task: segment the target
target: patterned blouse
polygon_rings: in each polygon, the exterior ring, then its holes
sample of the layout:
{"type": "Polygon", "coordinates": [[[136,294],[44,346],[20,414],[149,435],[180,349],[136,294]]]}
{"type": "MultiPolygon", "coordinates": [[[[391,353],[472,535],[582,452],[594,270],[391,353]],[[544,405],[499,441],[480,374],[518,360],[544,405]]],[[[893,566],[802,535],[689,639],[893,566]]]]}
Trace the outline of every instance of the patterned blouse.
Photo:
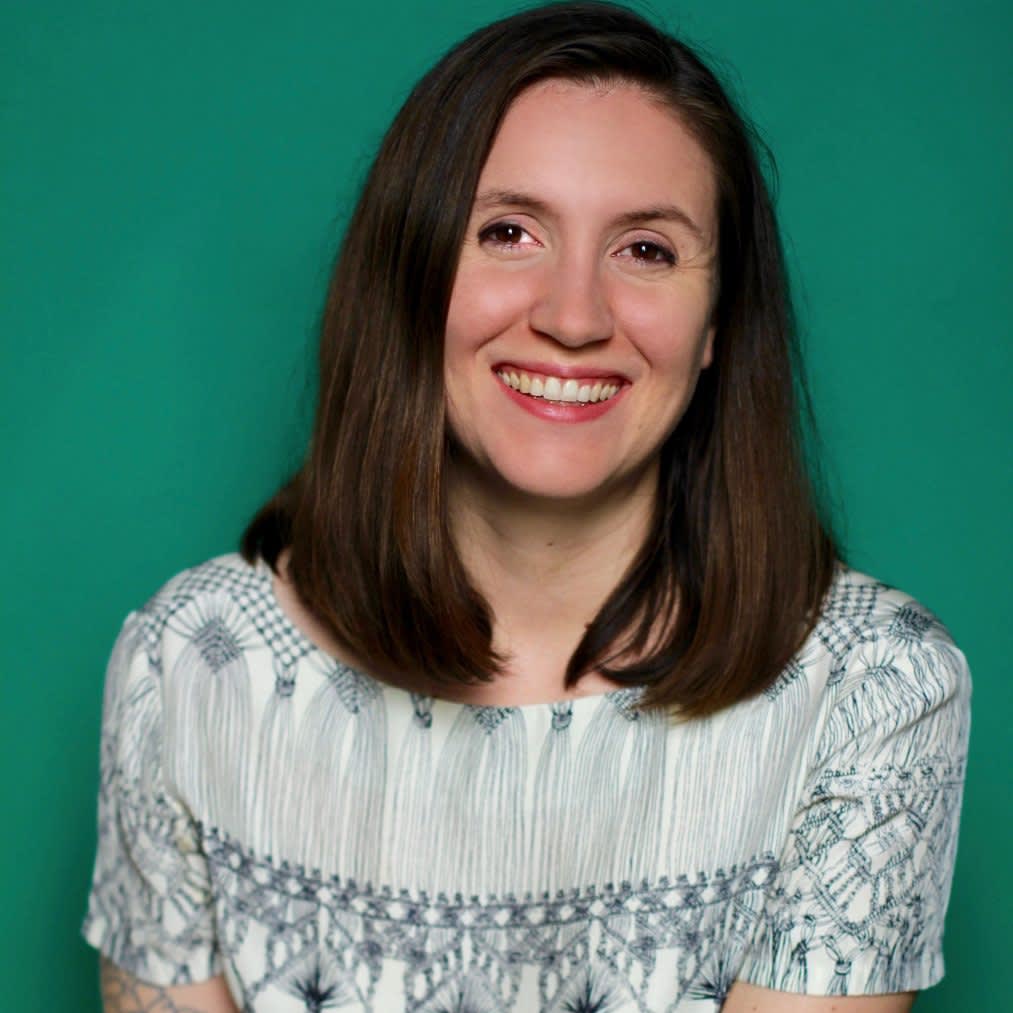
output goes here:
{"type": "Polygon", "coordinates": [[[314,1010],[438,1013],[716,1011],[736,978],[789,992],[846,995],[922,989],[942,977],[941,938],[954,861],[969,723],[970,682],[964,658],[937,620],[911,598],[841,566],[813,633],[768,691],[705,719],[679,722],[637,709],[638,689],[529,706],[476,706],[444,701],[390,687],[325,655],[294,627],[277,603],[268,566],[231,554],[186,570],[126,619],[108,665],[102,734],[98,850],[83,935],[115,964],[154,985],[182,984],[224,973],[239,1009],[258,1013],[314,1010]]]}

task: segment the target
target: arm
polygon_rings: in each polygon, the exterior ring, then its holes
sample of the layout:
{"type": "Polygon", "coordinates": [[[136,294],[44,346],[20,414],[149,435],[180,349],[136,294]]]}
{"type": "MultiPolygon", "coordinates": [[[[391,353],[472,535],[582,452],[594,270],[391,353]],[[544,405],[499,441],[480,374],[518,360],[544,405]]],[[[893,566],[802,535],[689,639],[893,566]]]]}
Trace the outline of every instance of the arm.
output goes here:
{"type": "MultiPolygon", "coordinates": [[[[882,589],[860,639],[840,661],[819,740],[761,916],[725,1008],[730,1013],[765,1013],[769,1011],[907,1013],[916,992],[935,984],[943,975],[941,941],[956,845],[969,723],[970,682],[965,659],[933,616],[902,594],[882,589]]],[[[833,620],[846,629],[847,612],[833,620]]],[[[843,604],[854,607],[854,595],[843,604]]]]}
{"type": "Polygon", "coordinates": [[[722,1007],[722,1013],[909,1013],[916,995],[912,992],[852,997],[834,996],[817,996],[794,994],[771,990],[743,982],[736,982],[722,1007]]]}
{"type": "Polygon", "coordinates": [[[159,658],[153,656],[143,613],[132,613],[124,623],[107,668],[103,717],[97,854],[83,935],[103,956],[100,975],[105,1013],[237,1013],[221,976],[222,964],[216,941],[211,877],[192,815],[167,784],[163,769],[164,733],[159,658]]]}
{"type": "Polygon", "coordinates": [[[103,957],[100,966],[101,989],[104,1013],[239,1013],[222,975],[201,983],[163,988],[144,984],[103,957]]]}

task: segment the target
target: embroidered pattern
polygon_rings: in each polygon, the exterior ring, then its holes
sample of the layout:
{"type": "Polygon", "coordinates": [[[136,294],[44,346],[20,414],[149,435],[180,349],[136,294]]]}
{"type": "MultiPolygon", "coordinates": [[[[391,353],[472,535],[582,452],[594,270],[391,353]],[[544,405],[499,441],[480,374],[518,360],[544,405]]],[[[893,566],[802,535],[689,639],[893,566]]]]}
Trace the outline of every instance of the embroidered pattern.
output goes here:
{"type": "MultiPolygon", "coordinates": [[[[267,962],[263,976],[246,982],[250,999],[268,991],[279,981],[290,981],[289,967],[320,966],[320,924],[332,926],[326,953],[361,953],[372,944],[385,958],[404,962],[404,994],[415,996],[423,1010],[465,984],[453,975],[467,952],[498,970],[492,977],[474,979],[469,987],[475,993],[481,980],[502,1008],[514,1001],[519,987],[519,967],[555,958],[543,973],[543,1002],[588,1002],[587,995],[632,997],[645,992],[660,951],[674,952],[691,942],[688,965],[694,971],[709,953],[720,964],[721,938],[732,906],[746,925],[756,920],[765,890],[778,868],[772,856],[706,881],[679,880],[568,891],[557,896],[468,898],[380,888],[320,876],[317,871],[261,859],[214,830],[202,828],[205,855],[222,899],[218,917],[232,923],[243,937],[257,925],[270,925],[275,952],[285,955],[279,963],[267,962]],[[627,970],[623,976],[590,975],[588,961],[593,954],[627,970]],[[627,980],[635,968],[639,989],[627,980]],[[448,991],[447,980],[457,981],[448,991]]],[[[378,962],[357,1001],[372,1003],[380,968],[378,962]]],[[[688,993],[692,983],[686,977],[679,986],[688,993]]],[[[329,983],[338,980],[333,969],[325,977],[329,983]]],[[[320,982],[322,972],[314,970],[312,980],[320,982]]]]}
{"type": "Polygon", "coordinates": [[[967,667],[934,616],[900,594],[841,567],[814,633],[767,692],[702,721],[675,723],[637,709],[638,689],[531,707],[473,707],[391,689],[321,653],[290,624],[273,597],[268,570],[229,555],[184,572],[126,622],[108,665],[103,733],[98,853],[84,934],[116,964],[146,981],[174,984],[210,977],[228,964],[244,1011],[305,1010],[640,1013],[719,1009],[737,977],[777,989],[846,995],[922,988],[942,974],[939,944],[953,865],[968,726],[967,667]]]}

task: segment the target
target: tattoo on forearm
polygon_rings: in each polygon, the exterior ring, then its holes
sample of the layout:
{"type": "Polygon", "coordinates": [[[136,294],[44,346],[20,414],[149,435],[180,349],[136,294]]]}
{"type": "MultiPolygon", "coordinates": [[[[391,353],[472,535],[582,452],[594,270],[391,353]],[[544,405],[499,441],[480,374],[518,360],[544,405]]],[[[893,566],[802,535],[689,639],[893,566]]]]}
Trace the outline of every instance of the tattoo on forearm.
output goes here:
{"type": "Polygon", "coordinates": [[[166,993],[163,988],[142,983],[126,972],[118,968],[104,958],[101,962],[100,976],[102,997],[106,1013],[207,1013],[188,1006],[177,1005],[166,993]]]}

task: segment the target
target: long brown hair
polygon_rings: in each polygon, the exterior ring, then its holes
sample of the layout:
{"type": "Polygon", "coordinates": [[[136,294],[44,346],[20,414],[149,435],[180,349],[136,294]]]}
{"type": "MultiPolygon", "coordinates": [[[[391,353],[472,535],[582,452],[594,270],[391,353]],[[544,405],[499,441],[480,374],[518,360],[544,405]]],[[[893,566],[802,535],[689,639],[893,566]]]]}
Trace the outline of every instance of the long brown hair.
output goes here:
{"type": "Polygon", "coordinates": [[[718,184],[719,256],[715,354],[679,424],[662,449],[659,488],[652,531],[569,660],[566,686],[595,668],[619,683],[647,686],[640,705],[704,716],[768,687],[799,647],[815,621],[832,574],[836,550],[818,509],[803,454],[802,423],[808,415],[779,233],[757,152],[761,144],[711,72],[691,49],[624,7],[584,1],[537,7],[482,28],[449,51],[416,85],[383,140],[346,233],[326,300],[319,355],[319,400],[307,458],[299,471],[258,513],[242,536],[242,554],[251,562],[260,555],[275,567],[282,548],[290,547],[289,576],[304,606],[363,664],[408,686],[434,679],[452,684],[492,679],[499,670],[488,607],[470,583],[451,536],[445,491],[448,449],[443,374],[444,328],[455,271],[479,175],[503,115],[520,90],[549,77],[592,83],[636,82],[676,111],[710,157],[718,184]]]}

